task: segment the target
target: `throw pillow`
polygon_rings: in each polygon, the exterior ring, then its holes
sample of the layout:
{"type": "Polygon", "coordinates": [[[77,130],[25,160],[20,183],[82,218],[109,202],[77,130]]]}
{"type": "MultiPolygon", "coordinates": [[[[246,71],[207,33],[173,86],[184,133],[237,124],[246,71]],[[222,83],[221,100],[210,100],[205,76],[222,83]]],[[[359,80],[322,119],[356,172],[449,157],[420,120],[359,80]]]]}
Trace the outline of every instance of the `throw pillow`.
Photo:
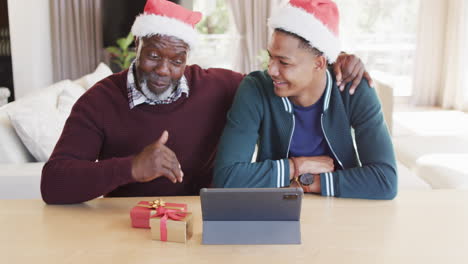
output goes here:
{"type": "Polygon", "coordinates": [[[74,82],[80,85],[86,90],[87,90],[92,87],[96,83],[112,74],[113,74],[111,70],[106,64],[101,62],[97,67],[94,72],[86,75],[77,80],[74,82]]]}
{"type": "MultiPolygon", "coordinates": [[[[14,107],[8,108],[8,114],[13,127],[21,140],[37,161],[44,162],[48,160],[62,132],[66,120],[69,115],[71,107],[76,99],[85,91],[77,84],[69,80],[65,80],[46,88],[45,93],[39,93],[38,96],[29,96],[24,99],[16,101],[14,107]],[[57,104],[50,104],[51,96],[56,98],[53,91],[61,91],[61,98],[57,104]],[[60,106],[61,112],[56,108],[60,106]]],[[[57,98],[53,101],[57,102],[57,98]]]]}
{"type": "Polygon", "coordinates": [[[74,82],[70,82],[62,91],[59,95],[57,101],[57,109],[60,113],[64,114],[68,117],[75,102],[83,95],[86,90],[82,87],[74,82]]]}

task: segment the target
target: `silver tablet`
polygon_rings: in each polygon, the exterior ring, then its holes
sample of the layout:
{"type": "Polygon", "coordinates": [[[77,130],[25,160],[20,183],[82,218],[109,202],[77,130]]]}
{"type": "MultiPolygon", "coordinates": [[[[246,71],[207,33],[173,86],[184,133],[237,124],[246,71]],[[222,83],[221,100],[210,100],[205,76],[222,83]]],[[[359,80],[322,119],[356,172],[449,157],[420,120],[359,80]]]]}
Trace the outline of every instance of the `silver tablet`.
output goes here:
{"type": "Polygon", "coordinates": [[[200,192],[203,222],[203,244],[300,244],[300,215],[303,192],[302,188],[242,188],[210,189],[204,188],[200,192]]]}

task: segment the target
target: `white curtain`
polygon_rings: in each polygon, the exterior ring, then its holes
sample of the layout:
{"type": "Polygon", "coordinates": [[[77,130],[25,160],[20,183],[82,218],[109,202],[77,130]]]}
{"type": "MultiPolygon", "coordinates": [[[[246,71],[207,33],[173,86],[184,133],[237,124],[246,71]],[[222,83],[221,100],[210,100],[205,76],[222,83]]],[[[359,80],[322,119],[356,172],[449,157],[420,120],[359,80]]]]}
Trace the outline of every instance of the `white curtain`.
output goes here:
{"type": "Polygon", "coordinates": [[[233,17],[235,26],[240,37],[239,40],[236,51],[236,60],[234,64],[234,70],[245,73],[261,69],[259,56],[262,49],[266,49],[268,42],[270,33],[267,26],[267,19],[284,0],[230,0],[228,1],[233,17]]]}
{"type": "Polygon", "coordinates": [[[84,75],[93,71],[102,59],[103,41],[102,42],[101,0],[51,0],[52,44],[53,48],[52,52],[53,62],[54,81],[65,79],[74,79],[84,75]]]}
{"type": "Polygon", "coordinates": [[[415,60],[415,67],[413,93],[413,102],[417,105],[433,106],[440,103],[440,94],[442,83],[442,66],[443,62],[445,38],[445,23],[447,19],[447,8],[446,1],[442,0],[420,0],[420,8],[418,26],[417,44],[415,60]]]}
{"type": "Polygon", "coordinates": [[[468,47],[467,12],[468,5],[465,0],[421,0],[420,5],[418,41],[416,53],[414,79],[413,96],[412,100],[414,104],[424,106],[440,106],[450,109],[467,110],[467,85],[468,79],[466,66],[463,62],[468,59],[468,53],[464,50],[468,47]]]}
{"type": "Polygon", "coordinates": [[[466,0],[452,0],[447,1],[448,5],[447,28],[445,42],[445,46],[446,54],[444,62],[445,67],[443,73],[442,85],[443,89],[442,98],[442,107],[457,110],[468,111],[468,65],[467,67],[468,54],[467,50],[468,46],[468,4],[466,0]]]}

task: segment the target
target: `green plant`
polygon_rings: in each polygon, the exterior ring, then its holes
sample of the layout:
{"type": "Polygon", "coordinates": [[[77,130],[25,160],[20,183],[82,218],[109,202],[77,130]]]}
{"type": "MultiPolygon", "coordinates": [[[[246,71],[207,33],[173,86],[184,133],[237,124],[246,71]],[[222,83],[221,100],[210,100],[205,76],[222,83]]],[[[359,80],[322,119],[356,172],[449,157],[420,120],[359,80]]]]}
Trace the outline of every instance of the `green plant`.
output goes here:
{"type": "Polygon", "coordinates": [[[227,1],[223,0],[207,1],[203,1],[199,0],[194,3],[195,4],[194,8],[198,10],[206,10],[205,14],[200,22],[196,26],[197,32],[204,34],[223,34],[227,33],[229,26],[230,21],[229,16],[229,9],[227,1]]]}
{"type": "Polygon", "coordinates": [[[130,65],[133,60],[136,56],[136,52],[130,49],[130,46],[134,40],[134,36],[131,32],[124,38],[119,38],[116,42],[117,46],[112,46],[106,47],[106,50],[111,54],[112,58],[112,62],[119,66],[121,70],[129,68],[130,65]]]}

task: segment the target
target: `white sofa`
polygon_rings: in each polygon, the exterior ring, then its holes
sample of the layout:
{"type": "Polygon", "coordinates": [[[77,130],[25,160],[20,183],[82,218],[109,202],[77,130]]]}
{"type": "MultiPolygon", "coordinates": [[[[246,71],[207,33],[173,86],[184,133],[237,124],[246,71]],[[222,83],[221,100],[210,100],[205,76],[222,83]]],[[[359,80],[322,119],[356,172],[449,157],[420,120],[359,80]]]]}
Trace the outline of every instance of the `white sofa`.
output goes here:
{"type": "Polygon", "coordinates": [[[396,153],[399,160],[403,164],[418,177],[428,182],[433,189],[468,189],[468,113],[434,108],[413,108],[406,111],[400,111],[394,115],[396,133],[393,138],[396,153]]]}
{"type": "Polygon", "coordinates": [[[43,165],[50,155],[60,134],[66,119],[75,101],[88,89],[98,81],[106,77],[112,73],[108,66],[101,63],[94,72],[84,76],[75,81],[65,80],[52,85],[40,91],[0,107],[0,199],[19,199],[40,198],[40,178],[43,165]]]}

